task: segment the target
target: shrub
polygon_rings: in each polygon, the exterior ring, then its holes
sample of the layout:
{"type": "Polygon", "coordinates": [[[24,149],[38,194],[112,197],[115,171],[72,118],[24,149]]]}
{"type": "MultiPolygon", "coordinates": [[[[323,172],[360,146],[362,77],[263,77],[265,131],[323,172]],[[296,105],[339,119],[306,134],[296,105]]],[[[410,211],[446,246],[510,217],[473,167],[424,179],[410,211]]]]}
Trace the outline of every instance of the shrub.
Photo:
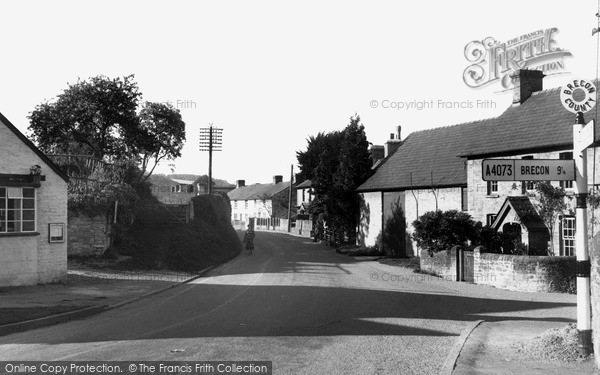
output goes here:
{"type": "Polygon", "coordinates": [[[450,249],[452,246],[459,245],[467,248],[470,243],[477,243],[479,240],[477,233],[477,224],[474,222],[469,214],[456,210],[442,211],[438,210],[425,213],[413,222],[414,231],[413,238],[419,247],[428,251],[430,255],[436,252],[450,249]]]}

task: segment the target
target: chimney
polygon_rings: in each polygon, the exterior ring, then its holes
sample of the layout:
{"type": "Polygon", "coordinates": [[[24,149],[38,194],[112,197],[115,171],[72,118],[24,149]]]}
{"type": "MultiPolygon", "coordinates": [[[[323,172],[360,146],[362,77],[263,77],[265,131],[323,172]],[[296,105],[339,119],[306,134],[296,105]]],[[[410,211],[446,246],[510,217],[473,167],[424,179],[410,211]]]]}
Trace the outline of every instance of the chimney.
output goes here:
{"type": "Polygon", "coordinates": [[[245,180],[237,180],[236,183],[236,188],[244,187],[245,185],[245,180]]]}
{"type": "Polygon", "coordinates": [[[385,150],[384,146],[380,145],[370,145],[369,149],[371,158],[373,163],[384,158],[385,156],[385,150]]]}
{"type": "Polygon", "coordinates": [[[402,144],[401,137],[401,126],[397,126],[397,132],[396,134],[392,133],[390,133],[390,138],[386,143],[385,145],[384,156],[387,157],[394,153],[402,144]]]}
{"type": "Polygon", "coordinates": [[[281,175],[277,175],[273,176],[273,183],[276,184],[281,183],[283,180],[283,176],[281,175]]]}
{"type": "Polygon", "coordinates": [[[510,76],[512,78],[514,86],[513,97],[513,104],[522,104],[531,96],[533,92],[541,91],[543,88],[543,77],[545,77],[544,73],[539,70],[534,70],[520,69],[510,76]]]}

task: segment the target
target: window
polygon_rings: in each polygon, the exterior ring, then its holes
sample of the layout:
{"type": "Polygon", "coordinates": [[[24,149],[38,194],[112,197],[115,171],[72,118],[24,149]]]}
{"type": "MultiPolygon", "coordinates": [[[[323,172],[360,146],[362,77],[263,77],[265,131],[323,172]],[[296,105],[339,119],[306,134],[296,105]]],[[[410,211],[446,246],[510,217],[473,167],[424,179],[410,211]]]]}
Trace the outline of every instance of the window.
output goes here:
{"type": "MultiPolygon", "coordinates": [[[[573,153],[571,152],[562,152],[564,153],[559,153],[559,159],[562,160],[572,160],[573,158],[573,153]]],[[[561,187],[565,189],[572,189],[573,187],[573,181],[560,181],[560,187],[561,187]]]]}
{"type": "Polygon", "coordinates": [[[491,226],[496,219],[497,215],[495,214],[487,214],[486,217],[486,224],[489,226],[491,226]]]}
{"type": "Polygon", "coordinates": [[[497,194],[498,192],[498,182],[496,181],[487,181],[487,195],[497,194]]]}
{"type": "Polygon", "coordinates": [[[36,232],[36,221],[35,192],[35,188],[5,187],[0,187],[0,233],[36,232]]]}
{"type": "Polygon", "coordinates": [[[245,204],[245,209],[248,209],[248,202],[246,199],[245,204]]]}
{"type": "Polygon", "coordinates": [[[561,220],[560,241],[560,255],[565,256],[575,256],[575,218],[572,216],[563,216],[561,220]]]}
{"type": "Polygon", "coordinates": [[[234,208],[237,209],[238,207],[238,201],[234,201],[234,208]]]}
{"type": "Polygon", "coordinates": [[[468,211],[468,191],[466,187],[461,187],[461,207],[462,211],[468,211]]]}

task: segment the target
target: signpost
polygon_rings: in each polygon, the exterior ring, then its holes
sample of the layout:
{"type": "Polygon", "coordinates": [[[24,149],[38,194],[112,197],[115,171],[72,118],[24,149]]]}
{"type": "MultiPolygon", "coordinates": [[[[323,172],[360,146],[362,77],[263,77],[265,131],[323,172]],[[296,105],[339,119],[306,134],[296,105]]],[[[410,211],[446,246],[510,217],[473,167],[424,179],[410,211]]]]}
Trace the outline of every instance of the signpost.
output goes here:
{"type": "Polygon", "coordinates": [[[576,207],[576,226],[575,241],[577,264],[577,315],[578,343],[580,354],[586,356],[592,353],[591,305],[590,286],[591,267],[587,239],[587,199],[588,191],[587,168],[587,155],[585,151],[594,141],[594,120],[586,125],[584,119],[584,113],[595,107],[597,91],[593,83],[580,79],[576,79],[561,88],[561,101],[564,107],[571,112],[576,114],[576,122],[573,126],[573,156],[575,160],[575,168],[576,177],[575,181],[576,207]]]}
{"type": "Polygon", "coordinates": [[[571,181],[575,180],[575,160],[532,159],[484,159],[482,166],[482,176],[484,181],[571,181]]]}

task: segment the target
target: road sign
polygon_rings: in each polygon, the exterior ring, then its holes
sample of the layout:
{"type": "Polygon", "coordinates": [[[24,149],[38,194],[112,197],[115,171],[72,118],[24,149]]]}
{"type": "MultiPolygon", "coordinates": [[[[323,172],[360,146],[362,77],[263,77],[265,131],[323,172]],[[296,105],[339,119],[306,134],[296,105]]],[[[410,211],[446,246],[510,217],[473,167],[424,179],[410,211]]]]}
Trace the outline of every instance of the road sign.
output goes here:
{"type": "Polygon", "coordinates": [[[575,180],[575,164],[573,160],[535,159],[484,159],[482,165],[482,175],[484,181],[570,181],[575,180]]]}
{"type": "Polygon", "coordinates": [[[574,156],[577,156],[581,154],[583,150],[587,148],[592,145],[595,139],[594,135],[595,122],[592,120],[582,128],[578,135],[578,139],[574,143],[574,156]]]}
{"type": "Polygon", "coordinates": [[[574,79],[561,88],[560,97],[561,102],[566,109],[572,113],[576,113],[580,112],[583,113],[588,111],[594,107],[596,103],[595,101],[596,97],[596,88],[592,82],[581,79],[574,79]]]}

